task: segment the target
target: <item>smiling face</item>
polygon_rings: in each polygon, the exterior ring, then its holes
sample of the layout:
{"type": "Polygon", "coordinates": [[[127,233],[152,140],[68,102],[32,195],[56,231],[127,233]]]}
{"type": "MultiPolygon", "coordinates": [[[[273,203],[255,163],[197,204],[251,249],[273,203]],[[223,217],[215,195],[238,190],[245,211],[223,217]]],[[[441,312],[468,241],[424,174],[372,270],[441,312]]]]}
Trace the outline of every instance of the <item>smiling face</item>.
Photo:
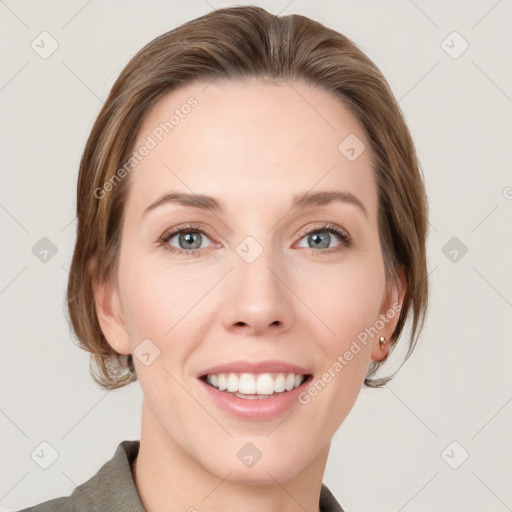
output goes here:
{"type": "Polygon", "coordinates": [[[119,353],[133,353],[138,377],[144,396],[142,437],[206,471],[232,481],[258,481],[287,480],[315,463],[324,464],[330,439],[350,411],[361,388],[371,359],[382,360],[388,351],[379,347],[378,336],[391,337],[399,315],[382,323],[382,318],[404,295],[397,286],[387,293],[378,229],[378,199],[368,142],[360,125],[334,94],[302,83],[279,85],[252,80],[218,84],[192,84],[166,95],[153,108],[142,125],[135,147],[139,148],[151,138],[156,144],[131,172],[123,226],[116,288],[98,287],[98,317],[107,340],[119,353]],[[294,399],[270,412],[252,413],[262,401],[237,398],[212,388],[201,378],[210,368],[237,361],[262,362],[271,360],[298,366],[312,376],[294,392],[294,399]],[[367,147],[355,160],[350,150],[343,155],[338,146],[351,134],[367,147]],[[263,457],[250,469],[237,453],[250,441],[263,457]],[[166,134],[161,125],[193,95],[198,105],[177,111],[172,129],[166,134]],[[361,332],[377,324],[379,333],[362,344],[361,332]],[[316,393],[310,391],[319,378],[325,385],[316,393]],[[232,412],[238,402],[246,414],[232,412]],[[228,396],[229,406],[218,399],[220,394],[228,396]]]}

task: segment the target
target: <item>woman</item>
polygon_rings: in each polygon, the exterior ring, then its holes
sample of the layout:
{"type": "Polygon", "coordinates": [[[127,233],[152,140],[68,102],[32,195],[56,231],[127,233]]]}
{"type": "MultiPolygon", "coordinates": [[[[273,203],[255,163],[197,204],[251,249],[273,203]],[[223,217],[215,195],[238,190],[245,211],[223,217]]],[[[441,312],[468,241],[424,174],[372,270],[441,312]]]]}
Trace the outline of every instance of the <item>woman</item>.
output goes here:
{"type": "Polygon", "coordinates": [[[114,86],[92,130],[81,160],[77,196],[78,231],[68,287],[68,307],[80,346],[91,353],[94,380],[105,389],[116,389],[138,379],[144,395],[140,441],[123,441],[110,461],[70,495],[26,510],[112,510],[157,512],[165,510],[332,511],[343,509],[322,481],[332,437],[353,406],[362,385],[378,388],[393,376],[376,378],[377,371],[399,339],[408,316],[412,322],[407,358],[414,348],[425,317],[428,293],[426,259],[427,201],[415,149],[403,117],[381,72],[348,38],[305,17],[295,15],[279,17],[253,6],[221,9],[187,23],[151,41],[126,66],[114,86]]]}

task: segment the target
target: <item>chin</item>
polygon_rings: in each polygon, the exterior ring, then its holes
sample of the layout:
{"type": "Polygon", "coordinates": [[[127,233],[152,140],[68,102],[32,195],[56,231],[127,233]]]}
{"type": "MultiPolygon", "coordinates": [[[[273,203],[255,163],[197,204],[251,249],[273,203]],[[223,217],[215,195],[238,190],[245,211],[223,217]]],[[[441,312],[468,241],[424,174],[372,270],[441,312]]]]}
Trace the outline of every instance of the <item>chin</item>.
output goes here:
{"type": "Polygon", "coordinates": [[[303,449],[299,450],[297,448],[301,443],[294,443],[294,448],[286,451],[268,440],[263,440],[258,437],[247,437],[243,440],[239,438],[230,440],[231,448],[227,447],[217,454],[211,452],[209,457],[198,462],[208,471],[218,478],[235,483],[254,485],[265,485],[270,484],[275,485],[276,481],[285,482],[295,477],[302,472],[315,456],[313,452],[309,458],[303,449]]]}

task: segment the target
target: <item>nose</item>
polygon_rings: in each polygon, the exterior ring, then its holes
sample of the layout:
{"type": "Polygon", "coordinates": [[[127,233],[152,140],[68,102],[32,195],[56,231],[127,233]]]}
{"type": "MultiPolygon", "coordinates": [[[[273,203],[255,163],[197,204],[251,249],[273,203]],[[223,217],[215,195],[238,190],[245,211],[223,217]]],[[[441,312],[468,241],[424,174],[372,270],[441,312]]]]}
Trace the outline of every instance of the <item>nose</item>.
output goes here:
{"type": "Polygon", "coordinates": [[[225,329],[236,334],[272,336],[290,329],[294,322],[293,303],[293,293],[287,285],[286,270],[270,257],[269,252],[265,251],[254,261],[249,264],[241,258],[237,258],[229,279],[230,285],[229,294],[223,306],[222,316],[225,329]]]}

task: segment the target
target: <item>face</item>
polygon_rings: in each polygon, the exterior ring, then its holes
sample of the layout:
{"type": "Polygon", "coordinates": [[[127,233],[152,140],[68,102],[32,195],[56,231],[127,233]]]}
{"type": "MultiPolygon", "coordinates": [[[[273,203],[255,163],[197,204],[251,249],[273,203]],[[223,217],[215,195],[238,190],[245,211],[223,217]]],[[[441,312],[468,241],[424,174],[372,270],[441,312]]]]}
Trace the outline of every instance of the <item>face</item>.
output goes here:
{"type": "Polygon", "coordinates": [[[269,473],[280,481],[293,477],[326,455],[331,438],[353,406],[371,361],[384,359],[387,350],[379,347],[378,336],[390,338],[398,319],[395,306],[404,297],[399,286],[386,287],[378,227],[378,202],[369,146],[362,127],[338,99],[329,92],[301,83],[278,85],[255,80],[217,84],[194,84],[168,94],[151,110],[139,132],[135,148],[150,148],[130,173],[116,286],[97,293],[105,307],[98,311],[103,332],[114,349],[133,355],[153,435],[167,446],[177,450],[214,475],[236,481],[269,481],[269,473]],[[211,385],[223,387],[221,373],[226,375],[226,385],[247,395],[259,391],[271,398],[245,399],[211,385]],[[252,456],[261,459],[251,467],[246,462],[252,456]],[[281,391],[287,383],[298,388],[281,391]],[[204,374],[215,375],[205,382],[204,374]]]}

